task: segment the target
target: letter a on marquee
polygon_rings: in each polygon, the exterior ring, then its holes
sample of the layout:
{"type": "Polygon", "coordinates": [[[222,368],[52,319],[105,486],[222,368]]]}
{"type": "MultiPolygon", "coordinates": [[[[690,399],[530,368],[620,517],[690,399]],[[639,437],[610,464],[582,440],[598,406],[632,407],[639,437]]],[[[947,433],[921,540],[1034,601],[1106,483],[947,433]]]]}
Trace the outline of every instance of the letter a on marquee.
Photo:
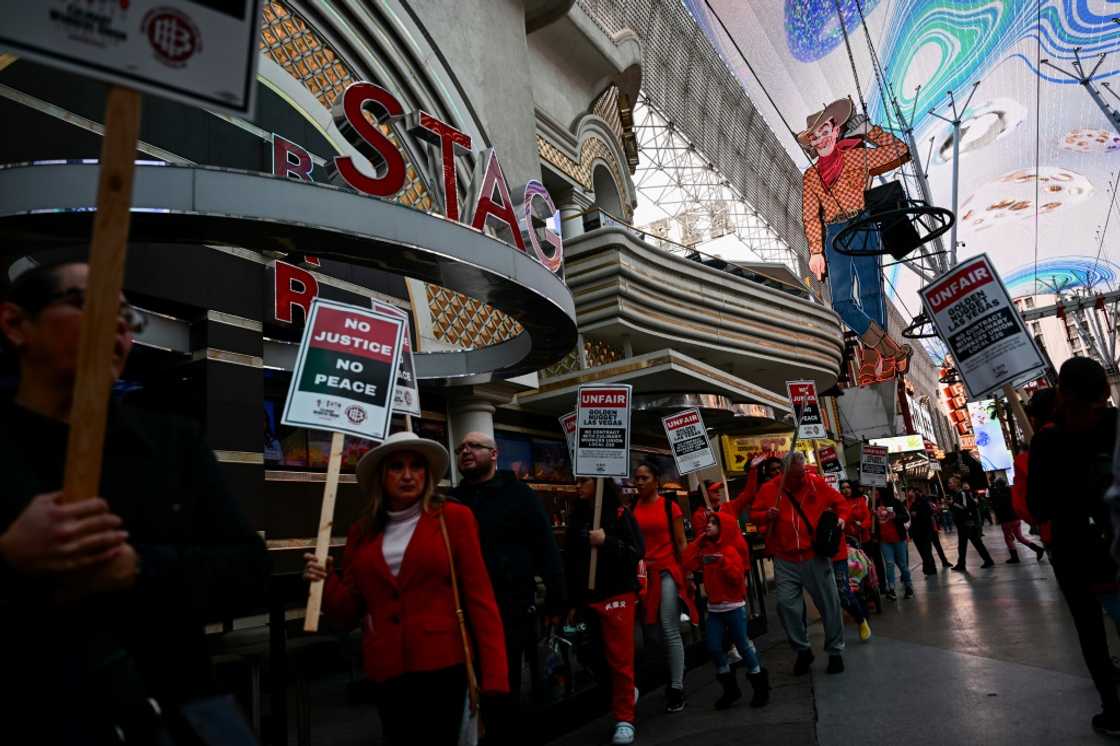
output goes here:
{"type": "Polygon", "coordinates": [[[487,219],[492,218],[506,226],[512,234],[517,248],[524,253],[526,249],[504,174],[493,149],[488,149],[481,154],[480,161],[485,164],[482,180],[475,179],[478,189],[473,212],[472,227],[480,231],[484,229],[487,219]],[[497,191],[499,200],[493,198],[497,191]]]}

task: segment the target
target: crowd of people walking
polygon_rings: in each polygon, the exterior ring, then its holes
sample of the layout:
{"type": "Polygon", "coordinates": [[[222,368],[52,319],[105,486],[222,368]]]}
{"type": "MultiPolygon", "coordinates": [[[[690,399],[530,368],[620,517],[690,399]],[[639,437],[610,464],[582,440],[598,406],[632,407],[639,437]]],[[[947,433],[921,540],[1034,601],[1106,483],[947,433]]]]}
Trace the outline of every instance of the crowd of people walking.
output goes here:
{"type": "Polygon", "coordinates": [[[348,627],[362,623],[368,675],[382,687],[381,712],[388,743],[412,742],[421,727],[425,741],[452,743],[480,700],[489,743],[512,743],[517,737],[521,667],[541,625],[584,622],[597,651],[590,665],[609,700],[615,745],[635,742],[637,689],[635,629],[652,648],[646,659],[661,660],[667,714],[687,708],[685,624],[700,625],[721,692],[710,705],[724,711],[743,698],[740,678],[750,686],[752,707],[764,707],[771,700],[770,673],[747,631],[752,557],[739,520],[755,524],[772,563],[777,616],[792,651],[792,674],[807,675],[815,660],[807,624],[806,595],[820,614],[827,675],[843,674],[847,619],[862,643],[872,642],[872,613],[893,602],[902,608],[920,592],[911,573],[909,547],[912,541],[926,577],[948,570],[967,574],[970,545],[987,571],[996,565],[985,543],[985,524],[999,525],[1012,564],[1021,564],[1020,545],[1042,563],[1050,552],[1105,711],[1092,722],[1099,731],[1120,734],[1120,706],[1103,631],[1102,610],[1120,619],[1120,587],[1102,526],[1110,526],[1103,491],[1110,484],[1115,411],[1103,408],[1102,385],[1085,363],[1064,366],[1058,393],[1043,389],[1028,406],[1038,432],[1029,456],[1021,454],[1015,488],[996,478],[982,492],[972,489],[973,474],[947,474],[941,489],[865,487],[846,479],[835,488],[807,466],[803,453],[753,461],[739,494],[728,500],[723,482],[709,484],[694,496],[694,506],[680,505],[655,462],[641,461],[631,478],[636,494],[627,499],[614,481],[604,479],[599,523],[594,518],[596,480],[581,477],[568,517],[563,563],[538,500],[511,474],[497,470],[497,445],[484,433],[469,433],[455,450],[462,479],[451,500],[441,500],[430,487],[450,462],[442,446],[405,432],[395,435],[361,459],[358,477],[371,499],[368,513],[351,531],[340,574],[308,557],[307,578],[327,580],[326,617],[348,627]],[[1059,472],[1041,467],[1057,458],[1083,464],[1081,490],[1096,500],[1077,509],[1050,497],[1061,493],[1059,472]],[[956,563],[947,557],[942,535],[956,533],[956,563]],[[446,592],[457,575],[462,601],[446,592]],[[438,692],[446,708],[430,708],[431,692],[438,692]],[[469,635],[453,623],[461,609],[469,635]],[[1024,521],[1041,538],[1034,542],[1024,533],[1024,521]],[[451,537],[440,550],[439,530],[451,537]],[[415,709],[425,691],[423,716],[415,709]],[[533,578],[544,582],[543,598],[533,578]]]}
{"type": "MultiPolygon", "coordinates": [[[[685,624],[701,628],[721,692],[708,706],[725,711],[742,699],[741,679],[751,687],[750,707],[766,707],[771,701],[770,671],[748,633],[753,557],[739,524],[745,516],[756,526],[773,567],[777,615],[792,652],[792,674],[806,675],[814,664],[805,595],[821,614],[827,675],[845,672],[845,613],[864,644],[872,641],[871,612],[889,601],[903,608],[919,591],[910,570],[909,542],[913,540],[925,576],[946,568],[966,574],[971,545],[988,571],[995,563],[985,544],[984,524],[998,522],[1012,564],[1021,564],[1020,546],[1052,564],[1103,709],[1091,722],[1098,732],[1120,736],[1120,698],[1105,631],[1105,615],[1120,623],[1120,596],[1112,525],[1120,514],[1120,483],[1114,477],[1117,418],[1104,368],[1088,358],[1073,358],[1062,366],[1055,389],[1038,390],[1027,407],[1034,433],[1028,449],[1017,456],[1014,488],[995,478],[982,495],[970,485],[973,474],[949,474],[942,492],[840,483],[838,490],[807,467],[803,453],[751,462],[743,488],[730,500],[722,483],[707,485],[688,518],[654,461],[642,461],[631,475],[636,494],[627,501],[615,481],[580,478],[569,510],[563,555],[541,501],[524,482],[498,467],[498,445],[489,433],[467,432],[453,450],[460,481],[446,496],[438,490],[453,461],[445,446],[407,431],[394,434],[360,458],[356,479],[368,502],[349,532],[340,563],[305,555],[304,577],[324,584],[323,617],[337,631],[360,629],[364,673],[373,682],[386,744],[457,744],[477,742],[483,724],[487,745],[526,743],[521,715],[522,670],[544,629],[583,621],[595,645],[590,664],[614,714],[613,744],[633,744],[637,733],[636,629],[664,663],[665,711],[678,714],[687,707],[685,624]],[[941,534],[957,533],[957,561],[949,563],[941,534]]],[[[64,504],[60,499],[75,344],[81,309],[71,301],[85,291],[86,265],[70,264],[25,272],[0,306],[0,329],[20,368],[19,388],[0,427],[9,469],[0,550],[1,603],[23,612],[6,616],[9,661],[22,677],[7,730],[21,743],[102,743],[123,732],[135,743],[155,742],[180,724],[151,710],[153,699],[177,708],[213,691],[201,626],[204,620],[253,608],[269,572],[267,552],[222,483],[213,457],[193,427],[115,406],[110,415],[102,498],[64,504]],[[66,718],[50,718],[43,709],[52,694],[84,704],[66,718]],[[82,626],[49,611],[65,601],[81,611],[82,626]],[[148,623],[138,627],[128,612],[142,609],[148,623]]],[[[128,356],[130,307],[122,304],[115,371],[128,356]]]]}

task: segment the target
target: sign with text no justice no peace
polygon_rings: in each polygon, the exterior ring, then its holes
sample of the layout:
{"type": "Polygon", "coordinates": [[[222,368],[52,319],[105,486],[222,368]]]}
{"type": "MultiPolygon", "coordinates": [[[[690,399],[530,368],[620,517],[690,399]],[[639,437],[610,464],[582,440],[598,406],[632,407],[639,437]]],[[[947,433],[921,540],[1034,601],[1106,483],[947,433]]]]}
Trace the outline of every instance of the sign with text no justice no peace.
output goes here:
{"type": "Polygon", "coordinates": [[[318,298],[312,304],[295,365],[282,420],[285,425],[314,428],[380,441],[388,435],[406,321],[398,317],[367,309],[318,298]]]}

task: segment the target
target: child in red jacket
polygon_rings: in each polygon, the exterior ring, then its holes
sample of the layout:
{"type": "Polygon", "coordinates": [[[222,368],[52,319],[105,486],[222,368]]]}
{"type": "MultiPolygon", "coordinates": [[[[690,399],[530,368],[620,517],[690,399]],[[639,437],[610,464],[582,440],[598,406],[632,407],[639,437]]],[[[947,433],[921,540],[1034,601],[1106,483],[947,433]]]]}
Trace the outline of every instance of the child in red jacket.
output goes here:
{"type": "Polygon", "coordinates": [[[741,698],[742,694],[724,651],[723,640],[728,635],[742,657],[754,694],[750,703],[752,707],[762,707],[768,703],[770,686],[766,669],[761,667],[757,651],[748,636],[746,607],[748,550],[736,520],[727,513],[714,513],[709,516],[705,528],[687,548],[683,556],[686,569],[693,571],[702,570],[708,597],[707,633],[706,638],[709,651],[717,668],[717,677],[723,688],[723,693],[715,704],[716,709],[725,709],[741,698]]]}

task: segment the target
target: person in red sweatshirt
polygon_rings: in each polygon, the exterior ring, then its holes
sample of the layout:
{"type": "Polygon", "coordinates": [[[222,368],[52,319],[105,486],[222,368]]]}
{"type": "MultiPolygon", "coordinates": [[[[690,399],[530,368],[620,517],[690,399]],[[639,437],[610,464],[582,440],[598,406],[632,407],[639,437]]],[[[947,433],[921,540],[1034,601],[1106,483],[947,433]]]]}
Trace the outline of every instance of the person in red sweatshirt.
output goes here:
{"type": "Polygon", "coordinates": [[[723,500],[723,482],[710,482],[704,491],[704,497],[705,503],[697,508],[691,516],[691,527],[695,537],[703,533],[708,518],[712,513],[720,511],[723,500]]]}
{"type": "Polygon", "coordinates": [[[831,557],[818,557],[813,547],[814,532],[824,511],[831,510],[837,514],[839,526],[842,530],[849,515],[848,505],[841,494],[832,488],[820,477],[806,472],[804,453],[792,453],[785,477],[769,481],[760,488],[751,512],[752,519],[765,534],[767,549],[774,559],[778,611],[790,644],[797,653],[794,675],[805,675],[814,659],[809,642],[805,613],[804,592],[808,592],[821,615],[826,635],[825,649],[829,656],[828,673],[843,673],[844,631],[841,608],[831,557]]]}
{"type": "Polygon", "coordinates": [[[732,515],[737,521],[741,514],[749,510],[761,485],[781,475],[783,463],[781,458],[758,456],[750,464],[747,481],[743,488],[735,498],[721,505],[720,511],[732,515]]]}
{"type": "MultiPolygon", "coordinates": [[[[832,559],[836,584],[842,608],[858,623],[860,639],[865,642],[871,638],[871,631],[867,609],[859,597],[851,588],[848,566],[848,544],[846,540],[841,540],[839,549],[832,559]]],[[[851,480],[841,480],[840,489],[850,512],[845,527],[845,534],[854,535],[858,539],[864,525],[870,525],[871,517],[865,497],[853,494],[851,480]]]]}
{"type": "MultiPolygon", "coordinates": [[[[1015,484],[1011,487],[1013,509],[1018,517],[1037,529],[1044,546],[1049,547],[1052,540],[1050,523],[1039,521],[1031,512],[1027,503],[1029,459],[1029,449],[1024,448],[1016,457],[1014,461],[1015,484]]],[[[1054,426],[1057,401],[1057,389],[1047,388],[1035,391],[1026,407],[1027,414],[1036,433],[1054,426]]]]}
{"type": "Polygon", "coordinates": [[[724,650],[724,638],[729,637],[742,658],[754,693],[750,705],[755,708],[768,704],[770,691],[768,673],[761,665],[757,652],[747,633],[747,548],[736,520],[727,513],[711,513],[704,527],[683,554],[685,567],[691,571],[703,570],[704,584],[708,594],[708,609],[706,642],[724,692],[715,703],[715,709],[726,709],[741,698],[741,691],[724,650]]]}

